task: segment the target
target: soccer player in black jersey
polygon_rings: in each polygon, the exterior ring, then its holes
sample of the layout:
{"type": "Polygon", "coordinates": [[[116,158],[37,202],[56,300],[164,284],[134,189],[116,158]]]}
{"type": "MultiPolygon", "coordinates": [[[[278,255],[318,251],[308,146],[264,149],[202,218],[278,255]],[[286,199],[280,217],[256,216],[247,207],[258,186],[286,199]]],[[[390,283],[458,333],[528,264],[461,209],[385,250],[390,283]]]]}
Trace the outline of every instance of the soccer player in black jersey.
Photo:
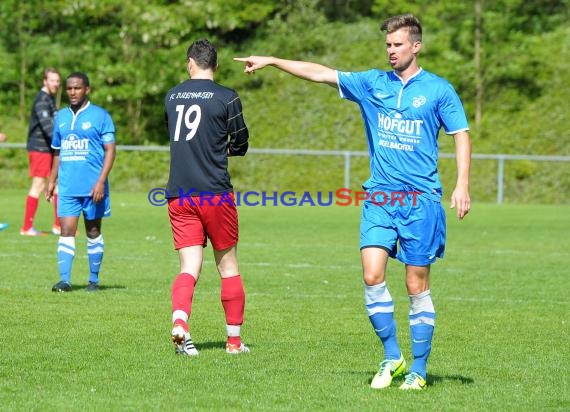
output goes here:
{"type": "Polygon", "coordinates": [[[244,156],[247,150],[249,134],[243,117],[240,99],[236,91],[214,82],[214,74],[217,68],[217,50],[208,40],[202,39],[191,44],[187,51],[187,69],[190,78],[169,90],[165,97],[165,116],[170,138],[170,172],[167,190],[169,199],[168,208],[175,249],[179,251],[180,271],[172,285],[172,338],[178,354],[193,356],[199,354],[191,339],[188,326],[195,286],[201,272],[204,248],[208,238],[212,244],[217,269],[221,277],[221,299],[226,318],[227,339],[226,352],[232,354],[250,352],[241,340],[240,329],[244,319],[245,293],[237,261],[238,219],[232,186],[227,168],[229,156],[244,156]]]}
{"type": "MultiPolygon", "coordinates": [[[[53,151],[51,147],[54,119],[57,110],[55,97],[60,87],[61,79],[59,72],[53,68],[48,68],[44,70],[43,84],[41,89],[35,97],[31,110],[27,144],[29,163],[29,174],[32,179],[32,183],[26,199],[23,225],[20,230],[20,235],[33,236],[40,236],[44,233],[36,230],[33,225],[39,202],[39,197],[45,190],[48,177],[50,176],[53,156],[53,151]]],[[[53,234],[59,235],[61,230],[57,213],[57,192],[53,198],[54,212],[54,222],[52,228],[53,234]]]]}

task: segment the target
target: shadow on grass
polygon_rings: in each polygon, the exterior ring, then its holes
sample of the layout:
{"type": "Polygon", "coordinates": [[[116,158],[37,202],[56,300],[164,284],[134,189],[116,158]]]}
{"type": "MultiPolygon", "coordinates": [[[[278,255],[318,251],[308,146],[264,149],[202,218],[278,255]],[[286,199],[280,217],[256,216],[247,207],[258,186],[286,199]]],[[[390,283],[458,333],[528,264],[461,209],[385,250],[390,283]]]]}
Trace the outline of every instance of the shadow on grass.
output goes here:
{"type": "MultiPolygon", "coordinates": [[[[126,289],[126,286],[122,285],[110,285],[100,284],[98,290],[94,292],[90,292],[93,293],[103,292],[106,290],[111,290],[126,289]]],[[[73,284],[72,287],[72,291],[85,291],[85,290],[88,285],[89,284],[73,284]]]]}
{"type": "MultiPolygon", "coordinates": [[[[218,340],[220,341],[216,341],[198,342],[199,343],[194,342],[196,347],[198,351],[207,350],[205,351],[212,350],[218,350],[222,349],[225,350],[226,345],[226,341],[224,340],[218,340]]],[[[245,342],[244,341],[245,345],[251,349],[255,346],[245,342]]]]}
{"type": "MultiPolygon", "coordinates": [[[[475,383],[474,379],[461,375],[447,375],[443,376],[437,375],[432,375],[428,373],[427,380],[427,385],[440,384],[447,382],[445,381],[451,382],[451,381],[465,385],[475,383]]],[[[401,375],[394,378],[392,385],[398,386],[405,381],[405,375],[401,375]]],[[[372,378],[368,379],[368,384],[372,383],[372,378]]],[[[374,375],[374,371],[370,374],[374,375]]]]}
{"type": "Polygon", "coordinates": [[[428,373],[427,381],[428,385],[435,384],[440,384],[446,381],[454,381],[455,383],[459,383],[464,385],[471,384],[475,382],[472,378],[461,375],[447,375],[443,376],[435,375],[431,375],[428,373]]]}

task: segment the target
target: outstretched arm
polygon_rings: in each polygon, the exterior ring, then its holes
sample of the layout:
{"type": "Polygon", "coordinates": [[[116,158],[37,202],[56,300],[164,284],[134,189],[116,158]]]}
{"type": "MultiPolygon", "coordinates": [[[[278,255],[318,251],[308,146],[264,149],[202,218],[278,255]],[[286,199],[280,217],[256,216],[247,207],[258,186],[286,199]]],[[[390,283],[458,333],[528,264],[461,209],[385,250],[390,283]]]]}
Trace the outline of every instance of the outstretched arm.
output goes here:
{"type": "Polygon", "coordinates": [[[464,131],[454,135],[456,150],[457,178],[456,186],[451,197],[451,208],[457,208],[457,216],[460,220],[464,218],[469,211],[471,206],[470,202],[469,187],[469,179],[471,155],[471,142],[468,132],[464,131]]]}
{"type": "Polygon", "coordinates": [[[288,60],[267,56],[251,56],[242,58],[234,58],[235,61],[245,62],[245,67],[244,72],[252,74],[257,70],[261,69],[268,65],[273,66],[283,71],[302,79],[320,83],[324,83],[334,87],[338,87],[338,82],[336,70],[316,63],[301,61],[288,60]]]}

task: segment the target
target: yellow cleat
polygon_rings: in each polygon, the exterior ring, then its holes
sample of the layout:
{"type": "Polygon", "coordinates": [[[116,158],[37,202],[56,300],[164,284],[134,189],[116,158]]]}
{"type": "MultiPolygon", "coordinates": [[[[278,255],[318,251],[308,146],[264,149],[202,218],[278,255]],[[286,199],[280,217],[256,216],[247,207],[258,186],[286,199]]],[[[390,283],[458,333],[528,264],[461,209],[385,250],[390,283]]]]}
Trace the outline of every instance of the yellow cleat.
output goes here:
{"type": "Polygon", "coordinates": [[[424,378],[415,372],[411,372],[411,373],[407,375],[405,381],[399,388],[403,390],[423,390],[427,389],[427,384],[424,378]]]}
{"type": "Polygon", "coordinates": [[[379,371],[374,377],[371,383],[371,388],[376,389],[380,389],[388,387],[391,385],[393,378],[401,375],[405,372],[406,366],[406,362],[402,354],[398,360],[385,360],[380,363],[379,371]]]}

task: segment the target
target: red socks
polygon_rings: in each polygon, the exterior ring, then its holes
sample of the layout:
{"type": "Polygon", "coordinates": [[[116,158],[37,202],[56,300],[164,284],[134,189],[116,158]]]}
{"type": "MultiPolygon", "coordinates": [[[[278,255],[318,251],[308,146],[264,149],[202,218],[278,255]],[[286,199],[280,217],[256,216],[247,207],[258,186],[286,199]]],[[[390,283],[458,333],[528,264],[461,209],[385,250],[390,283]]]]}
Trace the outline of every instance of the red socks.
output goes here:
{"type": "Polygon", "coordinates": [[[181,311],[185,313],[189,317],[191,312],[192,300],[196,283],[196,279],[191,275],[187,273],[180,273],[176,278],[172,286],[171,303],[172,301],[172,312],[181,311]]]}
{"type": "Polygon", "coordinates": [[[24,221],[23,225],[22,230],[26,231],[33,227],[33,221],[38,207],[39,199],[28,195],[26,199],[26,204],[24,221]]]}
{"type": "MultiPolygon", "coordinates": [[[[33,227],[33,223],[38,207],[39,203],[39,199],[28,195],[26,199],[25,215],[22,230],[27,231],[33,227]]],[[[54,226],[60,227],[59,219],[57,213],[57,194],[54,194],[53,202],[54,208],[54,226]]]]}
{"type": "Polygon", "coordinates": [[[239,348],[241,345],[241,337],[239,336],[228,336],[227,341],[228,344],[234,345],[239,348]]]}
{"type": "Polygon", "coordinates": [[[242,325],[244,320],[245,294],[241,277],[239,274],[235,276],[221,279],[221,299],[226,318],[226,323],[229,325],[242,325]]]}
{"type": "MultiPolygon", "coordinates": [[[[235,345],[240,346],[241,340],[239,335],[240,325],[242,325],[244,320],[245,298],[245,293],[241,277],[239,274],[229,278],[221,278],[221,300],[225,314],[228,333],[228,343],[235,345]]],[[[196,283],[195,278],[187,273],[180,273],[175,279],[172,286],[172,292],[171,296],[173,319],[174,325],[182,325],[187,332],[188,329],[187,322],[191,313],[192,300],[196,283]]]]}

